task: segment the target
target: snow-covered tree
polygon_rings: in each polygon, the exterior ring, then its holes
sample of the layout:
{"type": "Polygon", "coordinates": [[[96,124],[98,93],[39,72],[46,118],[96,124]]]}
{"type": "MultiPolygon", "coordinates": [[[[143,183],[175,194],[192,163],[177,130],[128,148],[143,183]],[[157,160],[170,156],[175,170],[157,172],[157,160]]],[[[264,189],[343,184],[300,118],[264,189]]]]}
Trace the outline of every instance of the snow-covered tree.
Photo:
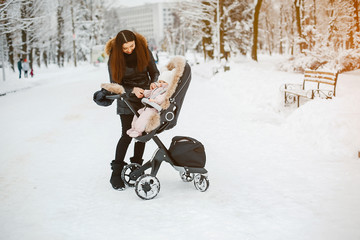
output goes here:
{"type": "Polygon", "coordinates": [[[76,60],[85,61],[90,60],[91,50],[94,45],[104,44],[106,37],[104,33],[104,0],[60,0],[56,1],[50,0],[0,0],[0,34],[5,37],[8,60],[14,70],[15,62],[22,58],[29,58],[31,66],[35,63],[40,66],[42,62],[46,64],[50,63],[56,63],[60,66],[64,66],[65,62],[71,62],[72,59],[75,65],[76,60]],[[73,18],[71,18],[71,9],[73,12],[73,18]]]}
{"type": "Polygon", "coordinates": [[[227,57],[230,51],[243,53],[245,55],[250,43],[250,38],[249,34],[251,31],[251,23],[250,5],[249,1],[243,1],[217,0],[205,1],[196,0],[192,1],[185,1],[181,3],[179,13],[180,18],[184,21],[187,28],[197,33],[191,42],[196,43],[201,43],[205,58],[214,58],[220,48],[221,57],[227,57]]]}
{"type": "MultiPolygon", "coordinates": [[[[250,54],[254,57],[254,51],[269,54],[279,53],[292,55],[302,66],[294,64],[294,69],[300,70],[306,67],[315,68],[331,64],[342,69],[351,69],[356,68],[360,58],[359,48],[360,44],[359,0],[206,0],[187,0],[179,3],[174,14],[174,26],[166,30],[162,47],[173,54],[183,54],[190,49],[203,52],[206,59],[217,57],[229,57],[230,53],[250,54]],[[262,5],[258,12],[256,7],[260,1],[262,5]],[[258,24],[255,24],[256,18],[258,15],[258,24]]],[[[69,63],[75,65],[80,61],[92,61],[92,50],[95,46],[102,45],[119,31],[118,27],[121,23],[115,9],[111,7],[110,0],[0,0],[0,36],[6,41],[5,52],[10,66],[15,70],[16,62],[21,58],[28,58],[31,64],[37,65],[55,63],[62,67],[69,63]]]]}
{"type": "Polygon", "coordinates": [[[105,42],[116,35],[121,29],[118,27],[124,25],[121,20],[117,13],[117,10],[113,8],[110,9],[102,9],[104,10],[103,15],[104,13],[103,24],[103,29],[102,27],[103,32],[103,36],[100,41],[100,44],[104,44],[104,42],[105,42]]]}

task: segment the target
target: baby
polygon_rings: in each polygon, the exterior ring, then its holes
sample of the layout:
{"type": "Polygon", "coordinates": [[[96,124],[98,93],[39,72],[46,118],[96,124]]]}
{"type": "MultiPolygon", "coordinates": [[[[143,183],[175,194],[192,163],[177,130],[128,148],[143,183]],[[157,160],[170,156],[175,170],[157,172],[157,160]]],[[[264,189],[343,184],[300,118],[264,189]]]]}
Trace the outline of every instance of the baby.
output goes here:
{"type": "MultiPolygon", "coordinates": [[[[144,99],[142,99],[142,102],[148,102],[146,101],[157,103],[155,104],[161,105],[165,100],[166,96],[166,92],[173,79],[173,71],[165,71],[160,74],[159,79],[156,83],[156,87],[151,90],[144,90],[144,99]]],[[[126,132],[129,136],[134,138],[142,135],[146,128],[146,127],[153,115],[158,113],[162,108],[145,107],[138,110],[140,117],[134,116],[131,126],[133,127],[126,132]]]]}

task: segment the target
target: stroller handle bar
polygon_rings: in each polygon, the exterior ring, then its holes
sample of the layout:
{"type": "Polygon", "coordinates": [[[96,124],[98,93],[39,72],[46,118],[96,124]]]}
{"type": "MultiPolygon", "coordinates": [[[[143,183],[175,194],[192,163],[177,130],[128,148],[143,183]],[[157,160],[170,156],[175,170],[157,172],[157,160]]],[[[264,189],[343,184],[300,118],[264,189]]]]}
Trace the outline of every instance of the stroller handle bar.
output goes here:
{"type": "Polygon", "coordinates": [[[110,95],[106,96],[106,99],[114,100],[117,99],[121,99],[123,96],[124,95],[126,94],[117,95],[119,94],[116,95],[110,95]]]}
{"type": "MultiPolygon", "coordinates": [[[[126,93],[122,93],[124,94],[108,95],[106,96],[106,100],[107,99],[113,100],[120,99],[125,102],[132,111],[132,112],[138,116],[138,114],[134,109],[131,104],[131,103],[128,102],[127,99],[126,93]]],[[[162,109],[162,107],[156,103],[151,101],[147,98],[143,98],[141,101],[145,106],[147,105],[152,107],[156,109],[159,113],[162,109]]]]}
{"type": "Polygon", "coordinates": [[[125,101],[125,103],[133,113],[135,115],[138,117],[141,115],[136,111],[132,105],[127,99],[126,93],[124,93],[120,95],[119,94],[115,95],[108,95],[104,98],[113,100],[117,99],[121,99],[124,103],[125,101]]]}

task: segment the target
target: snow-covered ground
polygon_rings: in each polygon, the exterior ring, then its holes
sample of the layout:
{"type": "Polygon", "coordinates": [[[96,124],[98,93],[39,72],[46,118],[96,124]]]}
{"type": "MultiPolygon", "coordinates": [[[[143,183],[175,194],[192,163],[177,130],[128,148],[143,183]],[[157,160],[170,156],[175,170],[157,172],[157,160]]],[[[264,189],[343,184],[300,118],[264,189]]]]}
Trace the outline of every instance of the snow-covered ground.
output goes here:
{"type": "MultiPolygon", "coordinates": [[[[93,93],[99,89],[100,83],[108,81],[106,65],[59,69],[53,67],[36,71],[33,79],[17,80],[17,73],[8,74],[6,82],[0,83],[0,93],[10,92],[0,98],[1,119],[0,152],[0,239],[13,240],[69,239],[73,240],[164,239],[189,239],[306,240],[310,239],[339,240],[360,240],[360,159],[357,154],[360,149],[360,70],[339,74],[337,97],[331,100],[316,99],[305,103],[299,108],[282,106],[282,97],[279,91],[280,85],[286,82],[301,82],[302,75],[276,71],[277,58],[261,57],[258,64],[244,58],[231,63],[231,71],[219,73],[212,77],[212,63],[202,63],[192,66],[192,80],[176,127],[159,135],[160,139],[168,146],[173,136],[186,135],[196,138],[205,144],[210,185],[206,193],[197,192],[192,183],[182,183],[177,171],[164,162],[157,176],[161,184],[160,194],[154,200],[144,201],[137,197],[132,188],[121,192],[113,190],[109,182],[110,165],[121,129],[119,118],[115,113],[115,105],[108,107],[97,106],[92,100],[93,93]]],[[[156,147],[153,142],[148,142],[144,158],[150,159],[156,147]]]]}

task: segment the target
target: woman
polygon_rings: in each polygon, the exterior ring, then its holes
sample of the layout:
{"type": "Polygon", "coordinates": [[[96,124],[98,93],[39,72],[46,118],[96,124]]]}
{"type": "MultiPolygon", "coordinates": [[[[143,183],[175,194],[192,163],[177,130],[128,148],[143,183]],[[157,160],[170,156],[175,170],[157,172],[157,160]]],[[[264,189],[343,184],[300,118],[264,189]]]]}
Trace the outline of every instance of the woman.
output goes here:
{"type": "MultiPolygon", "coordinates": [[[[141,99],[145,89],[152,87],[157,80],[159,73],[151,52],[148,48],[146,39],[141,35],[127,30],[123,30],[118,33],[116,37],[112,39],[106,44],[105,51],[109,56],[108,66],[110,82],[119,84],[123,86],[130,102],[136,111],[142,107],[141,99]]],[[[127,130],[131,128],[131,124],[134,114],[120,98],[117,102],[117,112],[120,116],[122,128],[122,134],[119,140],[116,148],[115,159],[111,162],[112,172],[110,181],[114,189],[119,190],[123,190],[125,186],[121,178],[121,171],[126,164],[124,160],[128,147],[131,142],[132,138],[126,134],[127,130]]],[[[141,142],[135,142],[134,151],[134,155],[130,159],[131,163],[137,163],[141,165],[143,161],[142,157],[144,152],[145,143],[141,142]]]]}

